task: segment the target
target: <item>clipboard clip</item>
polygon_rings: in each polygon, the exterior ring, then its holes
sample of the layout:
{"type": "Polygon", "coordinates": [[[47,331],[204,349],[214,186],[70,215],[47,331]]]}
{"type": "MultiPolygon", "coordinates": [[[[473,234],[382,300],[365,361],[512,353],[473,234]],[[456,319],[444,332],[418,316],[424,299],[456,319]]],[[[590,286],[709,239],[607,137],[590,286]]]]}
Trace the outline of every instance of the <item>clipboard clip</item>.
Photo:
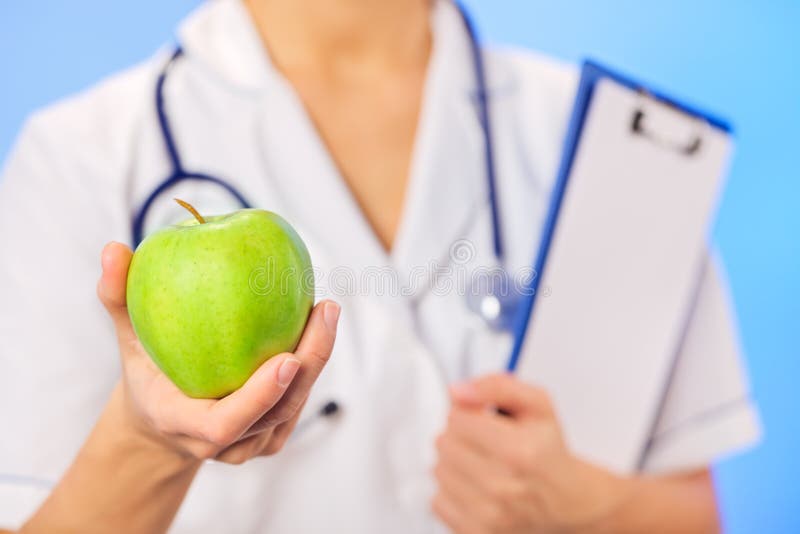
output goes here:
{"type": "MultiPolygon", "coordinates": [[[[641,136],[665,148],[676,151],[687,156],[692,156],[698,152],[702,146],[703,142],[703,134],[708,125],[706,121],[698,117],[694,117],[694,121],[696,126],[694,133],[686,140],[679,140],[662,135],[648,126],[647,121],[647,117],[646,102],[657,100],[645,90],[639,90],[640,102],[634,111],[631,120],[630,128],[632,134],[641,136]]],[[[668,105],[673,106],[667,102],[668,105]]]]}

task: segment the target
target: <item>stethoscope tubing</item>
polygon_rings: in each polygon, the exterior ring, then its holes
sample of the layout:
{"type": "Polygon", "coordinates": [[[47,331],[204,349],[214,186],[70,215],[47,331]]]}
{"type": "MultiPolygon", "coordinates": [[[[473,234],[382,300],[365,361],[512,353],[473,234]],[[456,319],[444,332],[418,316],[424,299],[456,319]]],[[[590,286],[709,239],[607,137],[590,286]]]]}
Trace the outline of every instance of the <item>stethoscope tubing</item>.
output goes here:
{"type": "MultiPolygon", "coordinates": [[[[226,189],[239,203],[243,208],[251,207],[250,202],[232,185],[223,179],[203,173],[186,171],[183,166],[165,106],[164,89],[169,73],[179,58],[184,55],[182,47],[178,45],[164,66],[157,79],[155,90],[155,102],[160,132],[171,169],[170,174],[154,189],[135,213],[132,222],[132,235],[134,248],[142,241],[145,219],[152,205],[158,197],[172,187],[185,180],[196,180],[214,183],[226,189]]],[[[464,23],[469,43],[475,78],[478,121],[481,129],[483,140],[485,173],[487,185],[487,194],[491,211],[493,250],[498,264],[504,265],[504,247],[496,180],[495,160],[490,113],[490,101],[487,88],[484,60],[475,26],[468,12],[460,1],[454,3],[464,23]]]]}
{"type": "Polygon", "coordinates": [[[168,115],[165,108],[164,88],[169,72],[179,58],[183,56],[183,50],[179,45],[172,54],[157,79],[155,94],[155,104],[159,125],[159,129],[171,169],[170,173],[149,195],[134,215],[132,222],[132,238],[134,247],[138,245],[143,239],[145,219],[151,207],[160,196],[176,185],[184,181],[202,181],[216,184],[224,189],[233,196],[242,208],[251,208],[251,204],[233,185],[218,177],[203,173],[187,171],[183,166],[175,141],[168,115]]]}
{"type": "Polygon", "coordinates": [[[197,173],[182,172],[180,173],[174,173],[161,183],[150,194],[134,217],[132,224],[132,235],[134,247],[138,245],[143,240],[144,222],[147,214],[151,206],[155,201],[159,197],[166,191],[181,182],[189,180],[210,182],[218,185],[234,196],[242,208],[250,208],[251,204],[231,185],[223,180],[207,174],[197,173]]]}
{"type": "Polygon", "coordinates": [[[472,59],[475,80],[478,118],[482,133],[483,140],[485,173],[487,185],[487,194],[491,210],[493,246],[495,258],[499,264],[503,266],[504,254],[504,246],[501,228],[501,221],[499,211],[496,178],[496,170],[490,111],[490,101],[487,88],[485,66],[483,55],[476,28],[467,10],[460,1],[454,1],[462,19],[467,33],[472,59]]]}

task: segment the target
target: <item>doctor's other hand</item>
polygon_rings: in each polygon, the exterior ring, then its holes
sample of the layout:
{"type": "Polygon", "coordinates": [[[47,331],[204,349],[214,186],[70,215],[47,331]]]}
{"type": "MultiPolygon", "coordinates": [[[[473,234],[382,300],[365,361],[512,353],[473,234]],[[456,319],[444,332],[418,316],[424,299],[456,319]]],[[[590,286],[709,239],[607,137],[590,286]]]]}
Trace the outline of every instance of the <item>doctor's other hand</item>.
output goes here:
{"type": "Polygon", "coordinates": [[[438,461],[434,471],[439,489],[432,502],[433,510],[456,534],[554,532],[575,532],[592,531],[624,500],[627,490],[624,480],[574,457],[566,447],[554,409],[545,390],[522,383],[509,374],[495,374],[451,387],[452,406],[445,431],[437,439],[438,461]]]}
{"type": "Polygon", "coordinates": [[[186,396],[161,372],[142,347],[133,329],[126,306],[126,279],[132,251],[124,245],[111,242],[104,248],[101,259],[103,272],[97,287],[98,296],[110,315],[116,331],[122,363],[122,377],[111,397],[110,404],[126,422],[126,428],[141,442],[165,449],[191,461],[209,459],[238,464],[256,456],[273,454],[280,450],[294,427],[311,388],[330,357],[333,348],[340,309],[338,304],[325,300],[314,307],[301,340],[295,352],[276,355],[261,365],[242,387],[222,399],[196,399],[186,396]]]}

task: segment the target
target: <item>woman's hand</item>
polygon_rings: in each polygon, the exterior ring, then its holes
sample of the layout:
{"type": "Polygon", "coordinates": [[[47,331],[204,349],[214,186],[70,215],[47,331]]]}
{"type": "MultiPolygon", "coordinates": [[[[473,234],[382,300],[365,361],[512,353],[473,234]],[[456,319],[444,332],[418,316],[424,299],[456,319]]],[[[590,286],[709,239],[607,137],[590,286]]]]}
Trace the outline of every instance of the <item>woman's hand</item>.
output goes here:
{"type": "Polygon", "coordinates": [[[133,330],[126,307],[126,280],[132,253],[124,244],[112,243],[104,248],[102,255],[103,272],[97,288],[98,294],[114,322],[122,361],[122,377],[100,417],[72,463],[44,502],[22,528],[22,532],[117,532],[123,524],[126,532],[158,533],[168,529],[203,460],[214,458],[225,462],[240,463],[256,455],[272,454],[281,448],[295,424],[309,391],[332,353],[340,307],[332,302],[319,303],[313,310],[295,354],[280,354],[265,362],[240,389],[219,400],[193,399],[186,396],[160,371],[143,349],[133,330]]]}
{"type": "Polygon", "coordinates": [[[126,305],[126,279],[132,251],[120,243],[109,243],[102,252],[102,276],[98,284],[98,295],[114,322],[122,361],[123,376],[115,394],[121,396],[125,418],[137,433],[157,444],[190,460],[215,459],[230,463],[241,463],[254,456],[272,454],[280,450],[291,432],[312,386],[330,357],[333,347],[340,308],[335,302],[323,301],[313,309],[302,338],[294,354],[285,353],[275,356],[263,364],[240,389],[219,400],[188,398],[160,371],[142,347],[132,327],[126,305]]]}
{"type": "Polygon", "coordinates": [[[445,432],[436,441],[439,457],[434,473],[440,487],[433,501],[434,512],[458,534],[477,533],[575,532],[595,526],[611,514],[629,494],[628,482],[572,456],[565,445],[559,424],[548,396],[543,390],[520,382],[510,375],[492,375],[451,388],[452,406],[445,432]]]}

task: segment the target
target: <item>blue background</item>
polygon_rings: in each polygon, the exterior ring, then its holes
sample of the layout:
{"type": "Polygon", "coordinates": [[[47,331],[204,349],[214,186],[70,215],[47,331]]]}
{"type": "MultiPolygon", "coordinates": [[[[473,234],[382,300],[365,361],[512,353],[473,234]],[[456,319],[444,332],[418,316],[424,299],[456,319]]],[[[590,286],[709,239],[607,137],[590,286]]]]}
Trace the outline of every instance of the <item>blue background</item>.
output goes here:
{"type": "MultiPolygon", "coordinates": [[[[766,440],[758,449],[722,463],[716,471],[727,528],[731,532],[800,532],[800,396],[796,393],[800,376],[800,238],[800,174],[795,163],[800,147],[800,2],[792,0],[749,1],[733,0],[610,1],[468,0],[485,40],[531,47],[574,62],[588,54],[732,120],[739,142],[715,235],[727,263],[757,398],[767,430],[766,440]]],[[[199,1],[193,0],[118,2],[87,0],[26,2],[5,0],[0,6],[0,160],[4,158],[23,119],[30,111],[144,58],[171,36],[176,22],[199,1]]]]}

